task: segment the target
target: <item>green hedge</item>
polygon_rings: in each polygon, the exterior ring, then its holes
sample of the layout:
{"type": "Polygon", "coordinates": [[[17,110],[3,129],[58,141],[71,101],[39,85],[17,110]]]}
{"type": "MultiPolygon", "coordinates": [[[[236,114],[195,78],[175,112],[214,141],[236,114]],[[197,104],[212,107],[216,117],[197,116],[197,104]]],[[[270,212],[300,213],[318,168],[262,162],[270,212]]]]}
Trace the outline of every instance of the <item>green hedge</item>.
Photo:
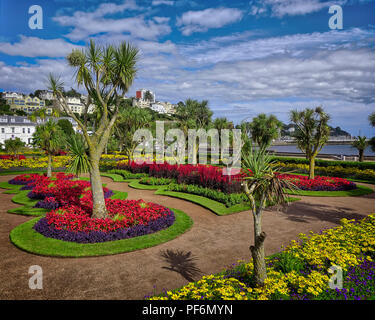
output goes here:
{"type": "MultiPolygon", "coordinates": [[[[325,160],[320,159],[316,159],[315,164],[317,166],[323,167],[336,166],[340,166],[346,168],[356,168],[361,170],[370,169],[375,170],[375,162],[365,162],[347,161],[325,160]]],[[[277,161],[285,163],[302,164],[309,164],[309,160],[302,158],[284,157],[278,156],[274,156],[273,159],[277,161]]]]}

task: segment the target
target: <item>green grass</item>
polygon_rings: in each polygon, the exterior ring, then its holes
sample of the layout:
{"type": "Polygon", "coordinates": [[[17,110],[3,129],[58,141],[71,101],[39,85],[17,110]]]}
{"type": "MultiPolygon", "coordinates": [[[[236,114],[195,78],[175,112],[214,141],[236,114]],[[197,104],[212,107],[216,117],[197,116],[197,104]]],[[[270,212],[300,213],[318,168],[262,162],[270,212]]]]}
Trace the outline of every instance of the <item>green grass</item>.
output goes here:
{"type": "Polygon", "coordinates": [[[286,191],[288,194],[300,196],[304,196],[323,197],[340,197],[357,196],[361,196],[370,194],[374,192],[374,190],[370,188],[365,186],[357,185],[357,188],[352,190],[344,191],[310,191],[300,190],[294,191],[288,190],[286,191]]]}
{"type": "Polygon", "coordinates": [[[125,182],[124,178],[121,175],[112,173],[101,173],[101,176],[105,177],[109,177],[110,178],[115,182],[125,182]]]}
{"type": "Polygon", "coordinates": [[[10,239],[13,244],[22,250],[31,253],[44,256],[67,257],[82,257],[112,255],[143,249],[158,245],[171,240],[186,232],[192,227],[193,223],[192,219],[185,213],[176,209],[171,209],[175,212],[176,219],[173,225],[168,228],[152,234],[127,239],[91,244],[83,244],[59,240],[45,237],[37,232],[32,228],[37,221],[43,217],[36,218],[19,225],[10,232],[10,239]]]}
{"type": "MultiPolygon", "coordinates": [[[[33,200],[27,197],[27,195],[30,190],[20,190],[18,189],[23,186],[18,185],[17,188],[11,189],[3,193],[12,193],[12,194],[16,193],[16,195],[12,198],[12,202],[22,205],[21,207],[7,210],[8,213],[24,215],[29,216],[38,216],[43,215],[49,211],[49,210],[42,208],[34,208],[35,204],[40,200],[33,200]]],[[[113,190],[114,194],[110,199],[117,199],[124,200],[128,197],[128,193],[119,191],[113,190]]],[[[0,187],[3,188],[7,187],[7,184],[10,186],[14,186],[8,183],[1,183],[0,187]]]]}
{"type": "Polygon", "coordinates": [[[202,206],[203,207],[208,209],[214,213],[221,216],[249,210],[250,210],[250,206],[246,204],[238,204],[228,208],[223,204],[219,202],[202,196],[185,193],[172,191],[167,191],[160,187],[155,193],[157,195],[161,195],[168,196],[185,200],[202,206]]]}
{"type": "MultiPolygon", "coordinates": [[[[250,210],[250,206],[246,203],[238,204],[228,207],[224,204],[214,200],[198,195],[188,193],[172,191],[165,190],[165,186],[156,186],[146,185],[139,183],[139,180],[134,180],[129,183],[129,187],[137,189],[146,190],[156,190],[155,193],[156,195],[160,195],[172,197],[182,199],[199,205],[207,209],[220,216],[222,216],[240,212],[250,210]]],[[[287,202],[292,202],[300,200],[299,198],[294,198],[290,197],[287,202]]]]}
{"type": "Polygon", "coordinates": [[[7,191],[3,191],[3,193],[8,194],[18,193],[20,188],[24,185],[16,185],[10,184],[7,182],[0,182],[0,188],[5,189],[7,189],[7,191]]]}
{"type": "Polygon", "coordinates": [[[140,184],[139,179],[137,180],[131,180],[130,184],[129,182],[129,187],[137,189],[146,190],[156,190],[162,187],[163,186],[157,185],[152,185],[140,184]]]}

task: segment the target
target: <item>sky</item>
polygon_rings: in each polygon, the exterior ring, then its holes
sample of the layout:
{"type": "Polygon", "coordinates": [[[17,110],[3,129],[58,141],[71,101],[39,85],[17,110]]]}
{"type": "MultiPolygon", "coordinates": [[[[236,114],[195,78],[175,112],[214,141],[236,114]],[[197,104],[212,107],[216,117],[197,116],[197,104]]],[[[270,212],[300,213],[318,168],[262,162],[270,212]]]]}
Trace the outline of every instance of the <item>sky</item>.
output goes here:
{"type": "Polygon", "coordinates": [[[144,88],[155,92],[157,100],[177,103],[187,99],[208,100],[215,117],[225,117],[237,124],[243,121],[249,121],[259,113],[274,114],[283,122],[289,123],[289,110],[322,106],[331,116],[330,126],[338,126],[354,135],[375,136],[375,128],[370,127],[368,117],[375,109],[375,0],[345,0],[331,1],[309,0],[254,0],[250,1],[228,0],[110,0],[106,1],[88,0],[0,0],[0,90],[28,93],[47,88],[46,77],[51,72],[62,77],[67,89],[72,87],[83,93],[83,88],[78,88],[74,82],[74,70],[67,65],[65,57],[75,48],[84,48],[91,38],[100,44],[117,44],[126,40],[140,49],[137,77],[126,96],[134,96],[137,89],[144,88]],[[42,8],[42,29],[31,29],[28,23],[35,11],[29,12],[29,8],[36,4],[42,8]],[[342,29],[332,29],[329,22],[336,12],[328,12],[332,5],[341,6],[343,20],[342,29]]]}

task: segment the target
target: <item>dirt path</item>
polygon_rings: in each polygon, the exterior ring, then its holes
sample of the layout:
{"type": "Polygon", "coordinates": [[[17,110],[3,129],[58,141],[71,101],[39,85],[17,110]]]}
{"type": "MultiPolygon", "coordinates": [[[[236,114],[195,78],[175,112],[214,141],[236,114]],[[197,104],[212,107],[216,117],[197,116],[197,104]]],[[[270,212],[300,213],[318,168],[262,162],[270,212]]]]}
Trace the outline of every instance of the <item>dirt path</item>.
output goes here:
{"type": "MultiPolygon", "coordinates": [[[[129,199],[142,199],[182,210],[193,219],[194,225],[191,230],[171,241],[152,248],[111,256],[88,258],[55,258],[38,256],[21,251],[9,242],[9,233],[12,229],[31,218],[5,213],[8,209],[18,207],[10,201],[13,195],[0,193],[0,299],[140,299],[153,292],[158,293],[165,289],[169,290],[186,284],[191,280],[197,280],[203,275],[217,272],[239,260],[249,260],[250,256],[248,248],[253,238],[252,219],[248,211],[220,217],[197,205],[186,201],[169,197],[154,195],[154,191],[130,189],[126,183],[114,183],[110,178],[102,178],[110,189],[129,192],[129,199]],[[40,265],[43,270],[43,290],[31,290],[28,286],[29,277],[28,270],[31,265],[40,265]],[[181,266],[176,272],[177,265],[181,266]]],[[[335,198],[306,197],[281,211],[272,208],[264,213],[263,224],[267,237],[265,245],[267,255],[279,251],[282,245],[286,245],[300,233],[317,232],[324,228],[332,227],[338,224],[341,218],[361,218],[375,211],[375,193],[367,196],[335,198]]],[[[1,176],[0,181],[8,181],[12,176],[1,176]]]]}

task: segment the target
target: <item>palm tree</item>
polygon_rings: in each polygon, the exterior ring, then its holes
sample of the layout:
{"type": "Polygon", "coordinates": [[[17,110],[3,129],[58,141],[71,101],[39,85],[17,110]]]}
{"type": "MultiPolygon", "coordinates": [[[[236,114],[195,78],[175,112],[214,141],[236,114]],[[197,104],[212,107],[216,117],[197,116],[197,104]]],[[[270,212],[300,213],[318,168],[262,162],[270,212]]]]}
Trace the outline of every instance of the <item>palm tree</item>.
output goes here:
{"type": "Polygon", "coordinates": [[[119,114],[118,118],[115,124],[114,131],[115,135],[119,141],[120,145],[120,152],[124,147],[129,160],[133,158],[132,157],[134,150],[137,146],[138,142],[133,140],[134,133],[139,129],[151,126],[152,117],[148,109],[143,109],[136,107],[129,107],[121,110],[119,114]]]}
{"type": "Polygon", "coordinates": [[[253,120],[250,124],[250,130],[251,136],[253,141],[257,143],[260,148],[268,148],[273,140],[277,138],[280,134],[280,130],[282,127],[282,123],[273,115],[268,116],[263,113],[253,118],[253,120]]]}
{"type": "Polygon", "coordinates": [[[69,153],[72,159],[68,166],[67,171],[73,173],[77,176],[83,173],[89,172],[90,168],[90,163],[88,157],[88,152],[86,144],[85,146],[85,141],[81,134],[77,133],[73,133],[72,135],[66,136],[65,141],[68,147],[69,153]]]}
{"type": "Polygon", "coordinates": [[[55,121],[50,119],[42,125],[37,126],[35,131],[33,134],[33,145],[39,147],[47,153],[48,160],[47,173],[47,177],[52,177],[52,155],[61,149],[63,133],[62,131],[55,121]]]}
{"type": "Polygon", "coordinates": [[[83,85],[88,93],[88,98],[85,104],[84,112],[82,116],[83,122],[74,114],[68,105],[66,99],[63,94],[63,83],[56,77],[51,74],[49,80],[50,84],[49,88],[57,98],[57,102],[60,107],[64,111],[76,121],[82,133],[88,149],[87,156],[90,163],[89,170],[91,187],[93,198],[93,218],[106,218],[108,215],[105,203],[99,167],[100,158],[106,146],[111,135],[119,113],[119,107],[124,96],[132,84],[137,72],[136,65],[138,58],[138,49],[126,42],[123,42],[117,47],[110,45],[103,47],[98,47],[92,39],[87,48],[83,50],[75,49],[69,54],[67,58],[69,65],[75,69],[75,79],[79,87],[83,85]],[[97,117],[95,127],[91,136],[89,133],[89,128],[87,122],[87,112],[92,101],[96,107],[97,117]]]}
{"type": "Polygon", "coordinates": [[[362,162],[364,161],[364,152],[368,145],[368,143],[366,139],[366,136],[358,136],[354,142],[353,141],[352,146],[356,148],[358,150],[359,156],[359,161],[362,162]]]}
{"type": "Polygon", "coordinates": [[[4,141],[5,150],[8,152],[13,154],[16,159],[17,155],[22,149],[25,145],[25,143],[18,137],[14,139],[8,139],[4,141]]]}
{"type": "MultiPolygon", "coordinates": [[[[369,119],[370,123],[371,126],[375,127],[375,112],[371,114],[368,119],[369,119]]],[[[371,145],[372,151],[375,151],[375,137],[372,137],[369,142],[370,147],[371,145]]]]}
{"type": "Polygon", "coordinates": [[[375,127],[375,112],[371,114],[368,119],[369,119],[370,123],[371,126],[375,127]]]}
{"type": "Polygon", "coordinates": [[[313,109],[308,108],[302,111],[292,110],[290,114],[290,119],[297,127],[294,136],[296,139],[298,148],[306,154],[306,157],[309,161],[309,179],[314,179],[315,163],[315,159],[317,155],[321,150],[329,138],[330,130],[328,124],[330,117],[321,107],[313,109]]]}
{"type": "Polygon", "coordinates": [[[245,175],[242,182],[243,190],[249,201],[253,218],[254,228],[254,244],[250,248],[254,266],[254,280],[257,285],[263,285],[267,276],[266,269],[264,246],[264,242],[267,234],[262,230],[262,213],[267,203],[278,204],[283,204],[287,202],[287,198],[286,189],[297,189],[294,185],[285,180],[281,180],[275,172],[271,165],[273,160],[271,156],[267,153],[265,148],[255,149],[254,150],[251,145],[249,153],[243,153],[242,156],[245,175]]]}

